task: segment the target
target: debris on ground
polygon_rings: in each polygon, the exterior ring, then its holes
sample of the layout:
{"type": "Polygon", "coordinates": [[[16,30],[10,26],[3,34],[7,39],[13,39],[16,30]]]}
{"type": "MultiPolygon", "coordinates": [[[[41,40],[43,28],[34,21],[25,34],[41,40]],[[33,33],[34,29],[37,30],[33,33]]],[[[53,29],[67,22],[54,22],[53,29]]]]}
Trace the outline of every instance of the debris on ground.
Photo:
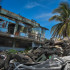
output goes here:
{"type": "Polygon", "coordinates": [[[8,55],[7,51],[1,52],[0,55],[0,69],[3,70],[68,70],[69,69],[70,70],[70,65],[69,67],[70,63],[70,38],[65,38],[62,40],[47,40],[43,46],[41,47],[37,47],[39,48],[35,47],[29,51],[27,51],[29,52],[24,54],[23,52],[22,54],[19,52],[18,52],[14,54],[13,53],[9,54],[8,55]]]}

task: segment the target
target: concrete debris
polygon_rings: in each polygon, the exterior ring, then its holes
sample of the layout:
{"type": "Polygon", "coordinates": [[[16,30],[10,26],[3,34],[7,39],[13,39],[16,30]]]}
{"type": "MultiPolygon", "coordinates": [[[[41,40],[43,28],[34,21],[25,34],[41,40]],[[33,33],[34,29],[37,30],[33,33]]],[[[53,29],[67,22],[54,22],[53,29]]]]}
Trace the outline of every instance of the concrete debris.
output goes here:
{"type": "MultiPolygon", "coordinates": [[[[8,70],[67,70],[70,69],[70,67],[69,67],[70,63],[69,63],[70,61],[65,60],[67,59],[67,57],[61,58],[57,56],[52,56],[52,58],[46,60],[46,61],[43,61],[39,63],[33,63],[33,64],[24,64],[24,63],[15,62],[13,64],[10,64],[11,65],[10,68],[8,70]],[[65,58],[65,59],[64,59],[65,58]],[[13,66],[14,65],[14,66],[13,66]],[[13,67],[14,67],[14,68],[13,67]],[[12,68],[13,68],[13,69],[12,68]]],[[[69,55],[68,57],[70,57],[69,55]]]]}
{"type": "Polygon", "coordinates": [[[1,52],[0,57],[0,69],[3,70],[68,70],[69,69],[70,70],[70,39],[68,38],[66,38],[62,40],[55,40],[57,41],[51,40],[47,40],[43,46],[38,48],[36,47],[35,47],[32,49],[26,54],[22,53],[22,54],[18,52],[17,54],[7,54],[3,52],[3,55],[1,52]]]}

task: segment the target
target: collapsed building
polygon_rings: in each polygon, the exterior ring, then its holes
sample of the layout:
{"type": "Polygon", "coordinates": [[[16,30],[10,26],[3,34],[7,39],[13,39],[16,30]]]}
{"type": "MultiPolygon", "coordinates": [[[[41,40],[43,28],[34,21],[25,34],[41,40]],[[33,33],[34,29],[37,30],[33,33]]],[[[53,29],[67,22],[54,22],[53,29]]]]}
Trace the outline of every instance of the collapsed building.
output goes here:
{"type": "Polygon", "coordinates": [[[14,55],[13,51],[12,53],[7,53],[9,52],[5,51],[1,53],[0,54],[1,54],[0,59],[0,69],[3,70],[3,69],[8,70],[68,70],[69,69],[70,70],[70,38],[64,38],[63,40],[59,40],[55,41],[51,40],[48,40],[44,43],[46,44],[41,47],[37,47],[39,48],[35,47],[29,51],[27,52],[29,53],[26,53],[22,52],[24,53],[18,52],[17,51],[14,55]]]}
{"type": "Polygon", "coordinates": [[[48,30],[47,28],[40,26],[41,25],[36,22],[37,21],[27,19],[27,18],[21,16],[9,11],[4,9],[1,7],[0,8],[0,49],[5,50],[11,48],[15,48],[19,50],[24,50],[24,48],[31,47],[37,47],[35,46],[39,47],[43,45],[45,40],[45,31],[48,30]]]}
{"type": "Polygon", "coordinates": [[[48,30],[48,29],[41,26],[33,20],[32,21],[23,17],[10,12],[11,11],[4,10],[6,9],[1,8],[0,11],[0,17],[1,15],[0,20],[0,51],[1,49],[3,50],[11,48],[16,48],[20,50],[23,50],[23,48],[26,48],[31,46],[36,48],[30,50],[27,54],[22,53],[21,55],[21,53],[13,54],[9,55],[11,54],[8,55],[7,53],[5,57],[4,56],[3,58],[4,54],[1,56],[0,57],[0,69],[4,68],[6,70],[17,70],[16,68],[18,68],[18,70],[19,70],[23,70],[19,68],[22,68],[26,70],[46,70],[44,69],[50,70],[68,70],[66,69],[65,68],[66,67],[67,69],[66,65],[67,67],[69,63],[70,66],[70,61],[70,60],[68,60],[70,58],[69,54],[70,56],[70,38],[66,38],[69,40],[61,40],[57,41],[56,39],[56,41],[50,40],[45,41],[45,32],[43,31],[47,30],[48,30]],[[17,64],[13,66],[16,66],[12,69],[8,69],[11,68],[8,66],[12,66],[10,64],[11,59],[12,60],[16,61],[12,64],[17,64]],[[62,58],[58,57],[52,57],[50,56],[55,55],[62,56],[62,58]],[[18,61],[19,63],[19,64],[17,63],[18,61]],[[63,57],[66,56],[68,57],[63,57]],[[67,61],[68,61],[69,61],[68,63],[67,61]],[[52,59],[49,59],[50,58],[52,59]],[[63,68],[64,66],[64,69],[63,68]]]}

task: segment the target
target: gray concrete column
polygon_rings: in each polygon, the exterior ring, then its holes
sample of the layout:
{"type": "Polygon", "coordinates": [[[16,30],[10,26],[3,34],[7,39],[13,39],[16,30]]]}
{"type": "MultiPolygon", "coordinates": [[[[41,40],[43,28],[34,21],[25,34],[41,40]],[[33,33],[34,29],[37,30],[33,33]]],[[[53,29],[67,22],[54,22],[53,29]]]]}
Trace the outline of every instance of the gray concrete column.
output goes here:
{"type": "Polygon", "coordinates": [[[19,22],[18,21],[14,21],[16,22],[14,30],[14,35],[16,31],[17,31],[19,22]]]}
{"type": "Polygon", "coordinates": [[[37,46],[35,44],[33,41],[32,43],[32,48],[37,46]]]}
{"type": "Polygon", "coordinates": [[[15,46],[16,43],[14,39],[13,44],[13,48],[15,48],[16,44],[15,46]]]}

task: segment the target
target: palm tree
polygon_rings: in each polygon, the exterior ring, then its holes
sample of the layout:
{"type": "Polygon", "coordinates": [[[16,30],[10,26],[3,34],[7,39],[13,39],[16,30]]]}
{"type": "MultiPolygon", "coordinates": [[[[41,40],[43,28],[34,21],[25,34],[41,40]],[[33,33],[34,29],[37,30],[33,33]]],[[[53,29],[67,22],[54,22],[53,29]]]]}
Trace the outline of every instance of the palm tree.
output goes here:
{"type": "Polygon", "coordinates": [[[59,23],[55,25],[51,28],[52,37],[69,37],[70,35],[70,5],[67,3],[61,3],[58,8],[57,8],[52,12],[54,13],[58,13],[58,15],[55,15],[48,20],[52,21],[51,20],[59,21],[59,23]]]}

